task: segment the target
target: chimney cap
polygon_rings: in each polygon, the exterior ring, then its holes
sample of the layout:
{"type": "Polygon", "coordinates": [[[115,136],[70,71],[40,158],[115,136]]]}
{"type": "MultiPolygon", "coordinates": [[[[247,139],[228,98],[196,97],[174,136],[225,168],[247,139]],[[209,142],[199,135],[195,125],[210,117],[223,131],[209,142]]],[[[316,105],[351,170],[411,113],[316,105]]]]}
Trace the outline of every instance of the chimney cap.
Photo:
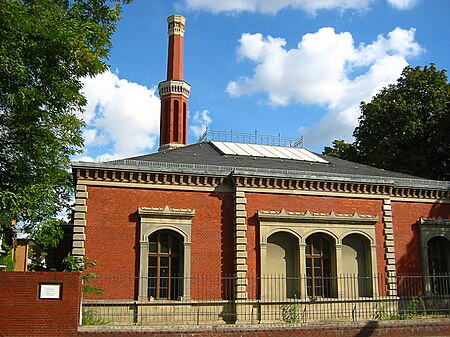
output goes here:
{"type": "Polygon", "coordinates": [[[174,15],[170,15],[167,19],[168,23],[176,22],[180,22],[184,25],[186,21],[186,18],[184,16],[177,14],[172,14],[174,15]]]}

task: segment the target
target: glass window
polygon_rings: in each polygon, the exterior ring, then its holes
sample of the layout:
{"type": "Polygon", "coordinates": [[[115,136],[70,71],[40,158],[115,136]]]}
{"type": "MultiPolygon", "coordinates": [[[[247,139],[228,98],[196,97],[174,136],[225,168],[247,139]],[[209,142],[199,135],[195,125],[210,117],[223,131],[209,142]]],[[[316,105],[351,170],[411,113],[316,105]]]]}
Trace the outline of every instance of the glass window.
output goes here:
{"type": "Polygon", "coordinates": [[[307,287],[307,295],[314,298],[317,297],[336,297],[336,286],[335,288],[336,279],[333,274],[333,258],[332,253],[334,250],[334,246],[329,238],[321,234],[314,234],[306,239],[306,265],[307,287]]]}
{"type": "Polygon", "coordinates": [[[450,243],[446,238],[442,237],[434,237],[428,241],[429,273],[431,277],[431,289],[433,293],[444,294],[450,294],[450,286],[448,283],[448,274],[450,270],[449,266],[450,260],[448,254],[450,247],[450,243]]]}
{"type": "Polygon", "coordinates": [[[156,232],[149,237],[149,253],[148,275],[149,279],[148,284],[148,294],[149,298],[160,299],[175,300],[182,296],[181,290],[182,276],[181,256],[182,240],[179,235],[173,232],[164,230],[156,232]]]}

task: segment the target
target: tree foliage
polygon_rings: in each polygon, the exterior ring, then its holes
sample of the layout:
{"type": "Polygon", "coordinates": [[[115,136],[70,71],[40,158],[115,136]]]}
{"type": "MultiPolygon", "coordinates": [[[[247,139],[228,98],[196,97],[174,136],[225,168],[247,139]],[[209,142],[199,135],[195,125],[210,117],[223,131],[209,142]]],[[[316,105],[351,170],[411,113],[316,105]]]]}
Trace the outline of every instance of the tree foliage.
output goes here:
{"type": "Polygon", "coordinates": [[[439,70],[433,65],[422,67],[406,67],[397,82],[383,89],[368,103],[362,102],[360,106],[361,114],[358,125],[354,131],[355,142],[351,144],[340,141],[333,142],[333,148],[326,148],[324,153],[382,168],[430,179],[450,180],[450,87],[445,70],[439,70]]]}
{"type": "Polygon", "coordinates": [[[350,161],[358,161],[359,159],[359,154],[354,144],[348,143],[343,140],[334,140],[333,142],[333,146],[331,147],[324,147],[323,155],[324,154],[330,156],[338,157],[339,158],[350,161]]]}
{"type": "MultiPolygon", "coordinates": [[[[67,208],[73,188],[70,170],[70,156],[80,152],[83,143],[81,129],[83,122],[77,117],[87,102],[81,92],[83,77],[96,75],[107,69],[106,61],[111,47],[111,37],[120,16],[120,4],[108,3],[104,0],[0,0],[0,228],[4,233],[8,231],[10,219],[15,219],[24,224],[24,229],[45,246],[55,246],[63,234],[55,215],[67,208]]],[[[123,0],[123,4],[131,0],[123,0]]]]}

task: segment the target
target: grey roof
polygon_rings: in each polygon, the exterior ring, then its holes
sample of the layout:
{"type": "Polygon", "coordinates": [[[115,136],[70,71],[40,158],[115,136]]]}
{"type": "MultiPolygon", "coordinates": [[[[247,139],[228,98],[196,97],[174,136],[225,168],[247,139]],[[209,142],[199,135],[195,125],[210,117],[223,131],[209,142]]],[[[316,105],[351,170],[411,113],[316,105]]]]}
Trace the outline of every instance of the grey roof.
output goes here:
{"type": "MultiPolygon", "coordinates": [[[[315,153],[318,156],[326,160],[329,164],[306,161],[274,158],[230,155],[223,155],[212,143],[208,141],[170,150],[136,157],[128,158],[130,160],[176,163],[222,166],[245,169],[272,169],[296,171],[300,171],[332,173],[339,173],[388,177],[392,177],[413,178],[404,174],[390,172],[364,165],[354,163],[336,158],[315,153]]],[[[120,164],[120,160],[115,162],[120,164]]]]}
{"type": "Polygon", "coordinates": [[[178,148],[150,154],[102,163],[74,163],[73,167],[94,167],[110,169],[116,168],[173,172],[205,174],[228,175],[233,172],[235,174],[270,177],[301,178],[340,181],[392,184],[396,186],[446,189],[450,189],[450,182],[428,180],[404,174],[384,170],[316,153],[315,154],[328,162],[326,163],[274,158],[228,155],[223,154],[209,141],[205,141],[178,148]]]}

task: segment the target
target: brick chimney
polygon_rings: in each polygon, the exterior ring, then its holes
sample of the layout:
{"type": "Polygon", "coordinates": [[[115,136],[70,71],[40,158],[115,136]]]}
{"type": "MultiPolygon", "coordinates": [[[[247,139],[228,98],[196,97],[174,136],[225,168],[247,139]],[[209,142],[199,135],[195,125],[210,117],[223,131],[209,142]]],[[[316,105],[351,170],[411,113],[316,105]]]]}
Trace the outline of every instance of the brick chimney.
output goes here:
{"type": "Polygon", "coordinates": [[[159,151],[181,147],[187,145],[187,125],[188,99],[190,92],[190,85],[183,80],[183,50],[184,30],[186,19],[180,15],[172,15],[167,18],[168,24],[168,32],[169,38],[167,72],[167,80],[159,83],[158,88],[161,101],[160,140],[160,144],[159,151]]]}

